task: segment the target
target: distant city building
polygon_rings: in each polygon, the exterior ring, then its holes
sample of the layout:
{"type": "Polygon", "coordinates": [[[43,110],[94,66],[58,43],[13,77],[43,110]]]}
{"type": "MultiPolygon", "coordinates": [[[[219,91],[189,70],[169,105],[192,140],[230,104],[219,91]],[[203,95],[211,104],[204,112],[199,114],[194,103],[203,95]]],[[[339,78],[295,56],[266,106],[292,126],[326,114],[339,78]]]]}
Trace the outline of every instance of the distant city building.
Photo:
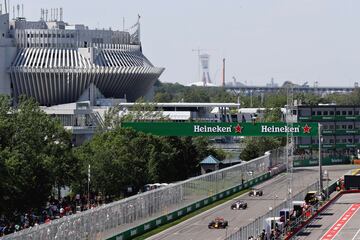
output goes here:
{"type": "Polygon", "coordinates": [[[145,95],[162,73],[164,68],[154,67],[148,59],[143,55],[140,37],[140,24],[139,20],[129,31],[116,31],[109,29],[90,29],[82,24],[70,25],[62,20],[62,9],[51,9],[51,16],[47,10],[41,9],[41,19],[37,21],[28,21],[23,17],[19,16],[9,21],[9,13],[0,14],[0,94],[11,95],[15,100],[22,94],[33,97],[42,105],[48,106],[98,98],[125,98],[129,101],[133,101],[140,97],[145,95]]]}

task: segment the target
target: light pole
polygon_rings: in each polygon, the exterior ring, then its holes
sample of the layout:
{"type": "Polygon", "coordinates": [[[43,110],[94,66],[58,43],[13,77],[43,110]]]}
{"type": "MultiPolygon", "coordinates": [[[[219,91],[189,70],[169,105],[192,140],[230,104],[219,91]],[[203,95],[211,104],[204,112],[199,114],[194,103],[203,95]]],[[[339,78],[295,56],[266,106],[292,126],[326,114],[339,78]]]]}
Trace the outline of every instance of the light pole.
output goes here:
{"type": "Polygon", "coordinates": [[[87,185],[88,189],[88,200],[87,198],[88,202],[88,209],[90,209],[90,180],[91,176],[90,169],[91,167],[89,163],[88,168],[88,187],[87,185]]]}
{"type": "Polygon", "coordinates": [[[321,153],[321,146],[322,142],[321,131],[321,125],[322,124],[318,123],[318,131],[319,151],[318,155],[319,163],[319,193],[322,193],[323,189],[322,174],[322,170],[321,153]]]}
{"type": "MultiPolygon", "coordinates": [[[[275,216],[276,218],[275,211],[275,203],[278,198],[277,194],[274,195],[273,208],[273,230],[275,230],[276,222],[275,224],[276,221],[275,216]]],[[[286,215],[285,218],[286,220],[286,215]]]]}
{"type": "Polygon", "coordinates": [[[326,195],[327,200],[329,197],[329,172],[326,170],[324,170],[324,177],[326,177],[327,184],[326,195]]]}

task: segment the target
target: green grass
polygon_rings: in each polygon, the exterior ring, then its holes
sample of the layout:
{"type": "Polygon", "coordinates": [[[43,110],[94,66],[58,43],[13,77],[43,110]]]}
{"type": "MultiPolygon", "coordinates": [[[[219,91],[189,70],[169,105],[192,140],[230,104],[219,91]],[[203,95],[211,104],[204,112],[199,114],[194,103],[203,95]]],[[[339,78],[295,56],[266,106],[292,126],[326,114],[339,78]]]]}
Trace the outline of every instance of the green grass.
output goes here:
{"type": "Polygon", "coordinates": [[[133,239],[136,240],[143,240],[147,238],[157,234],[169,228],[189,219],[204,212],[208,210],[224,203],[247,192],[249,191],[249,189],[245,189],[238,192],[220,200],[206,206],[188,214],[172,222],[165,224],[154,229],[146,233],[135,238],[133,239]]]}

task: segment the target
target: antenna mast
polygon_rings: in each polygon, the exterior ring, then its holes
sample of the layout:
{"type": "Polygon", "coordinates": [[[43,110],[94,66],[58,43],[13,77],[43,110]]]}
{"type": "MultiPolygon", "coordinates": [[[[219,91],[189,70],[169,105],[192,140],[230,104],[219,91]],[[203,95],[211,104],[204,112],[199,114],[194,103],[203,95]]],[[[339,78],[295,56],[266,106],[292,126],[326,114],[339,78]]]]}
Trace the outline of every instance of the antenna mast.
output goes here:
{"type": "Polygon", "coordinates": [[[63,9],[64,8],[60,7],[60,21],[63,21],[63,9]]]}

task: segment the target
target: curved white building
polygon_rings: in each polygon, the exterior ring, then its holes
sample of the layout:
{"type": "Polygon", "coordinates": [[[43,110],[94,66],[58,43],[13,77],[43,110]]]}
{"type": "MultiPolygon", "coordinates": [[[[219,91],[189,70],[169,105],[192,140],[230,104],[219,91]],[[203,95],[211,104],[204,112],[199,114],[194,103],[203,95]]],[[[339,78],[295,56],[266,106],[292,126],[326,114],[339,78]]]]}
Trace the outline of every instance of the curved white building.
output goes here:
{"type": "Polygon", "coordinates": [[[114,31],[110,29],[92,30],[83,25],[70,25],[61,20],[55,19],[48,20],[44,10],[42,10],[42,18],[38,21],[29,21],[21,17],[9,21],[9,14],[0,14],[0,93],[9,94],[16,99],[21,95],[31,96],[38,100],[41,105],[53,105],[74,102],[85,96],[90,94],[90,86],[97,90],[96,94],[106,98],[125,98],[129,101],[134,101],[139,97],[144,96],[163,72],[164,68],[154,67],[151,63],[142,53],[140,38],[140,25],[138,21],[132,28],[133,32],[127,31],[114,31]]]}

